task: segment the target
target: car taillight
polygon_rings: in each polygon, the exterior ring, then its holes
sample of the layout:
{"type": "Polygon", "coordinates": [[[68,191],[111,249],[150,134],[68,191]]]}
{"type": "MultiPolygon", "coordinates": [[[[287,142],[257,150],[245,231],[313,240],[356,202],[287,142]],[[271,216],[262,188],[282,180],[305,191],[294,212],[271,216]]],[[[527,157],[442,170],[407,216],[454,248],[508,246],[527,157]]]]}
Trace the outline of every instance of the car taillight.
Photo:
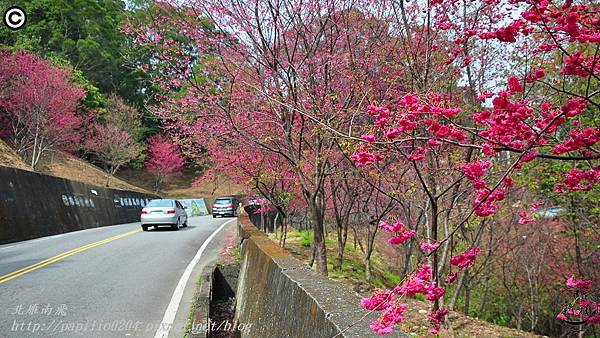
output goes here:
{"type": "Polygon", "coordinates": [[[175,214],[175,210],[169,210],[168,209],[167,214],[175,214]]]}
{"type": "Polygon", "coordinates": [[[142,216],[143,214],[147,214],[149,213],[145,210],[142,210],[141,212],[142,216]]]}

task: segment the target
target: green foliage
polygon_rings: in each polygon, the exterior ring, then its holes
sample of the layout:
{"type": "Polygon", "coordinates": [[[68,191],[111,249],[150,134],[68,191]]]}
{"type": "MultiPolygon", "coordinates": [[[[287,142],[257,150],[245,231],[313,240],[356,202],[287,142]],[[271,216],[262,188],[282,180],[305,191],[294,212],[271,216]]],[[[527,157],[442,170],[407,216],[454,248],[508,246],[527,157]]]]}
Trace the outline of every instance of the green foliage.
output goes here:
{"type": "Polygon", "coordinates": [[[509,326],[510,322],[509,316],[505,313],[498,313],[496,317],[495,317],[490,321],[493,322],[495,324],[503,326],[509,326]]]}
{"type": "Polygon", "coordinates": [[[159,134],[161,130],[159,126],[155,125],[148,125],[144,124],[132,131],[133,135],[136,140],[145,140],[154,135],[159,134]]]}
{"type": "Polygon", "coordinates": [[[314,236],[312,232],[308,231],[302,231],[300,232],[301,240],[301,245],[305,247],[311,247],[314,240],[314,236]]]}
{"type": "Polygon", "coordinates": [[[73,82],[80,85],[84,87],[86,92],[86,96],[83,101],[83,104],[87,107],[92,109],[96,109],[102,107],[106,104],[107,100],[105,97],[95,85],[87,79],[81,70],[73,68],[70,61],[58,54],[52,54],[46,57],[53,64],[61,67],[65,67],[71,69],[73,80],[73,82]]]}
{"type": "Polygon", "coordinates": [[[136,170],[140,170],[144,168],[144,163],[146,158],[146,154],[142,152],[134,159],[130,162],[128,164],[129,167],[136,170]]]}
{"type": "MultiPolygon", "coordinates": [[[[13,1],[9,5],[20,5],[28,15],[27,25],[16,32],[4,29],[0,30],[0,44],[31,51],[48,58],[66,60],[76,71],[73,75],[89,90],[86,105],[93,109],[102,105],[101,93],[106,94],[114,92],[141,106],[143,102],[142,85],[137,72],[125,67],[127,51],[128,39],[120,30],[122,22],[126,15],[125,2],[120,0],[107,0],[103,1],[89,0],[68,1],[64,0],[34,0],[30,1],[13,1]]],[[[0,3],[4,9],[9,3],[4,0],[0,3]]]]}
{"type": "MultiPolygon", "coordinates": [[[[189,337],[191,333],[193,327],[194,321],[194,315],[196,307],[196,302],[194,301],[190,307],[186,321],[184,337],[189,337]]],[[[199,285],[201,285],[202,281],[202,277],[201,279],[200,277],[197,283],[199,285]]]]}

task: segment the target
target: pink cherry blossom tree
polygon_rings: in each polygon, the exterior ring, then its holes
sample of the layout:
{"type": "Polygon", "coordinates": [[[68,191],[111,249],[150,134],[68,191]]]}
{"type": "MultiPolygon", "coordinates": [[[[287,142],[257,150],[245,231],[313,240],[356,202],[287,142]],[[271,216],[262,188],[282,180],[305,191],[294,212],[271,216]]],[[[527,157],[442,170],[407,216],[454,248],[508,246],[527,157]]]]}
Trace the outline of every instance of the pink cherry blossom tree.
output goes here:
{"type": "MultiPolygon", "coordinates": [[[[415,183],[426,193],[429,206],[430,236],[426,239],[436,244],[423,245],[433,259],[432,278],[411,274],[395,293],[402,295],[417,293],[428,295],[443,284],[438,275],[446,263],[445,254],[439,257],[438,252],[446,252],[449,241],[476,217],[480,218],[479,227],[484,226],[486,218],[496,213],[513,184],[512,178],[527,162],[548,160],[561,161],[574,165],[556,190],[590,190],[600,180],[596,133],[598,104],[589,85],[598,82],[596,66],[598,43],[598,21],[588,14],[597,11],[597,6],[584,3],[576,5],[568,2],[561,6],[546,2],[514,2],[510,5],[503,2],[465,3],[436,3],[428,4],[424,11],[441,22],[427,26],[426,44],[434,45],[433,34],[453,34],[455,47],[445,61],[431,58],[425,68],[443,71],[443,65],[457,64],[456,74],[468,81],[463,93],[440,90],[439,84],[426,79],[414,85],[402,95],[369,107],[368,112],[374,119],[373,132],[363,138],[365,142],[353,156],[359,165],[376,165],[384,160],[397,159],[398,164],[411,167],[416,179],[415,183]],[[471,52],[488,44],[490,39],[497,45],[510,44],[525,60],[509,60],[522,73],[506,76],[506,87],[479,80],[472,74],[483,65],[494,69],[494,64],[485,62],[483,54],[474,65],[471,52]],[[438,237],[438,227],[444,204],[450,205],[456,221],[447,228],[443,237],[438,237]],[[460,215],[456,197],[463,196],[465,180],[471,187],[471,206],[460,215]],[[558,64],[543,58],[544,54],[564,56],[558,64]],[[588,56],[566,50],[567,44],[571,48],[588,50],[588,56]],[[509,19],[512,9],[523,12],[520,19],[509,19]],[[473,7],[482,15],[465,17],[473,7]],[[477,104],[472,93],[476,93],[483,104],[477,104]],[[554,100],[546,99],[549,92],[554,94],[554,100]]],[[[449,263],[466,272],[480,252],[478,245],[450,259],[449,263]]],[[[438,332],[441,316],[440,297],[431,295],[434,305],[431,319],[434,333],[438,332]]],[[[397,322],[387,320],[374,323],[372,327],[383,333],[397,322]]],[[[405,230],[393,228],[399,238],[404,238],[405,230]]],[[[454,274],[445,280],[454,281],[454,274]]]]}
{"type": "Polygon", "coordinates": [[[53,66],[47,61],[32,54],[21,52],[12,53],[5,51],[0,51],[0,120],[5,136],[21,157],[29,162],[34,170],[41,157],[50,150],[74,150],[80,138],[78,129],[83,121],[77,114],[77,109],[82,99],[85,95],[83,88],[74,84],[69,70],[53,66]]]}
{"type": "Polygon", "coordinates": [[[155,174],[156,179],[155,184],[155,191],[158,192],[162,182],[167,178],[180,174],[185,164],[178,148],[175,144],[164,136],[160,135],[155,135],[148,140],[148,156],[145,162],[145,166],[148,171],[155,174]]]}
{"type": "Polygon", "coordinates": [[[345,129],[351,126],[351,117],[364,102],[366,88],[356,85],[353,78],[369,80],[387,72],[386,66],[366,67],[368,60],[385,57],[385,53],[379,51],[377,46],[388,43],[379,38],[386,33],[384,27],[352,8],[350,3],[329,7],[314,1],[305,10],[293,2],[247,4],[236,1],[216,2],[190,2],[178,7],[167,3],[157,3],[158,10],[151,23],[140,26],[130,25],[125,29],[136,36],[136,41],[143,45],[164,46],[153,50],[153,59],[159,61],[146,66],[149,71],[157,71],[156,81],[165,91],[161,106],[155,113],[176,125],[187,124],[203,145],[218,142],[223,146],[246,143],[275,154],[293,170],[312,218],[318,272],[327,275],[327,259],[324,239],[325,181],[335,171],[330,164],[332,155],[336,152],[336,141],[328,135],[328,129],[335,128],[345,129]],[[211,20],[214,29],[210,30],[198,14],[211,20]],[[167,95],[174,91],[181,91],[179,95],[167,95]],[[173,38],[184,31],[184,37],[173,38]],[[175,32],[172,27],[185,27],[175,32]],[[290,13],[283,18],[279,13],[290,13]]]}

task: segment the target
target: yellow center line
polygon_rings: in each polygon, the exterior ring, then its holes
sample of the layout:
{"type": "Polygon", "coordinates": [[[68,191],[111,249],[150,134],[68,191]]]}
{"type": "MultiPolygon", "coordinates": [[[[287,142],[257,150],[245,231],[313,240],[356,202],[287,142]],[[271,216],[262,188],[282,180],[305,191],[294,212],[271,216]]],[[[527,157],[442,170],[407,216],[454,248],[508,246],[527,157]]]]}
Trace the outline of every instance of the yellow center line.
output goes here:
{"type": "Polygon", "coordinates": [[[121,234],[101,240],[78,247],[41,261],[4,275],[0,277],[0,284],[28,273],[51,264],[59,261],[73,255],[97,246],[99,246],[142,231],[139,229],[131,231],[121,234]]]}
{"type": "Polygon", "coordinates": [[[75,248],[52,257],[31,265],[15,271],[0,277],[0,280],[10,276],[32,268],[50,261],[52,261],[70,253],[73,252],[77,251],[100,242],[104,242],[108,239],[105,239],[100,241],[91,243],[86,245],[75,248]]]}

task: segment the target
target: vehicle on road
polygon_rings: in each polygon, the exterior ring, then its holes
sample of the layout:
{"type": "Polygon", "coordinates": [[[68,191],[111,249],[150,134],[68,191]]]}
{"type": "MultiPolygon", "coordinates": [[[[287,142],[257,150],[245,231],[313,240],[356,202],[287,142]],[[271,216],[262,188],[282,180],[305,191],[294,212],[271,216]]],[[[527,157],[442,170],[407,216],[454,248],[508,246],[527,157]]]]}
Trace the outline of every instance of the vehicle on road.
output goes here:
{"type": "Polygon", "coordinates": [[[143,231],[147,231],[150,226],[154,226],[157,230],[159,226],[169,226],[174,230],[179,230],[180,227],[187,227],[188,217],[184,206],[179,201],[172,199],[153,199],[142,209],[140,217],[143,231]]]}
{"type": "Polygon", "coordinates": [[[564,208],[559,206],[554,206],[556,207],[552,207],[544,209],[538,210],[535,215],[536,215],[541,218],[556,218],[568,211],[564,208]]]}
{"type": "Polygon", "coordinates": [[[212,208],[212,214],[214,219],[218,216],[222,216],[237,217],[239,214],[239,206],[240,202],[237,198],[233,197],[218,197],[215,201],[212,208]]]}

